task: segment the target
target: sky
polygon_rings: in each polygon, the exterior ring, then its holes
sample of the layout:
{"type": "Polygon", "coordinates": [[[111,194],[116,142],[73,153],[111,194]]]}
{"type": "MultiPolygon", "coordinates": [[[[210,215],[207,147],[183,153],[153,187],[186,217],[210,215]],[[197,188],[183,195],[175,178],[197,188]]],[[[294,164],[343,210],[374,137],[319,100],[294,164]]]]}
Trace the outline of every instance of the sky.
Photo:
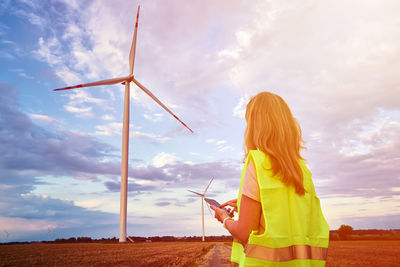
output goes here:
{"type": "MultiPolygon", "coordinates": [[[[301,126],[306,147],[301,153],[307,160],[325,217],[332,230],[346,223],[357,229],[400,229],[400,113],[400,2],[396,0],[371,1],[317,0],[295,1],[283,0],[225,1],[193,0],[152,1],[4,0],[0,4],[0,242],[46,240],[83,236],[97,238],[119,236],[119,212],[123,97],[124,85],[103,86],[56,92],[51,89],[104,79],[126,76],[129,72],[128,58],[136,17],[137,5],[141,4],[134,75],[136,79],[150,90],[193,130],[193,135],[135,86],[131,86],[128,216],[127,234],[133,236],[152,236],[163,235],[186,236],[201,236],[201,199],[185,190],[202,191],[214,176],[207,195],[223,202],[237,197],[243,158],[244,110],[249,98],[262,91],[270,91],[284,97],[301,126]]],[[[205,209],[205,235],[225,235],[229,234],[205,209]]]]}

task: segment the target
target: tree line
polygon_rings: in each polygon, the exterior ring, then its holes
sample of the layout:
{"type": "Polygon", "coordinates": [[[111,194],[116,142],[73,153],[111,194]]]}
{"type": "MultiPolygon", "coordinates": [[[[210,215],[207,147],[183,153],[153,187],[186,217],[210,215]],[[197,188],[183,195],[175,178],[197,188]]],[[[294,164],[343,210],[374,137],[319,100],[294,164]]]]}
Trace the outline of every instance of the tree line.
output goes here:
{"type": "MultiPolygon", "coordinates": [[[[381,239],[388,240],[400,240],[400,229],[381,230],[379,229],[354,230],[352,226],[343,224],[336,230],[330,230],[330,241],[341,240],[377,240],[381,239]]],[[[130,236],[129,238],[134,242],[158,242],[201,241],[203,237],[199,236],[186,236],[182,237],[168,236],[154,236],[150,237],[130,236]]],[[[88,243],[92,242],[107,243],[116,243],[120,241],[116,237],[95,239],[88,237],[71,237],[69,238],[59,238],[52,241],[42,241],[39,243],[88,243]]],[[[233,240],[231,236],[222,235],[220,236],[206,236],[205,240],[214,242],[219,241],[224,241],[229,242],[233,240]]],[[[37,243],[37,241],[33,242],[12,242],[0,243],[0,244],[18,244],[37,243]]]]}
{"type": "Polygon", "coordinates": [[[374,229],[358,230],[354,230],[352,226],[343,224],[336,230],[330,230],[330,240],[372,240],[383,239],[387,240],[400,239],[400,229],[394,229],[386,230],[374,229]]]}

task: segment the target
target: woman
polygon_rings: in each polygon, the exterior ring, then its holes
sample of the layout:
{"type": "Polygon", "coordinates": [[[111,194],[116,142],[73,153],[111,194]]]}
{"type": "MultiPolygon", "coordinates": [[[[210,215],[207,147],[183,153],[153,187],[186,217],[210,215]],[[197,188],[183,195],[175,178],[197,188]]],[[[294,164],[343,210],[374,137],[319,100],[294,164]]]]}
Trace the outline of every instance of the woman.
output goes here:
{"type": "Polygon", "coordinates": [[[238,198],[222,204],[220,208],[211,206],[215,212],[215,216],[234,237],[231,258],[232,265],[249,266],[325,266],[329,237],[329,227],[322,213],[319,200],[315,192],[310,172],[300,154],[302,147],[301,129],[285,101],[278,95],[268,92],[262,92],[251,99],[246,108],[246,126],[244,144],[246,158],[243,169],[238,198]],[[230,205],[238,214],[238,221],[234,220],[221,208],[230,205]]]}

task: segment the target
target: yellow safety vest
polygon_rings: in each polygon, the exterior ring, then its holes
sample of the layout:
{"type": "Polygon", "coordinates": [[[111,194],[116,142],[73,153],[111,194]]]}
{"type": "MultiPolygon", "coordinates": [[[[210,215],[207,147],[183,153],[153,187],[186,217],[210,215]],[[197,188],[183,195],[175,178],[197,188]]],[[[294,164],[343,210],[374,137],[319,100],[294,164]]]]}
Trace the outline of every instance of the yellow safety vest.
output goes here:
{"type": "Polygon", "coordinates": [[[242,172],[238,200],[238,211],[240,215],[241,191],[248,163],[252,158],[255,169],[260,191],[260,197],[263,215],[265,220],[265,232],[259,236],[257,231],[252,231],[245,248],[239,243],[234,240],[232,247],[231,261],[242,266],[308,266],[324,267],[327,256],[329,237],[329,227],[322,213],[319,200],[316,194],[312,180],[312,175],[302,160],[299,161],[303,174],[303,182],[306,192],[303,196],[297,195],[293,186],[287,186],[278,178],[272,174],[269,157],[261,151],[250,150],[242,172]]]}

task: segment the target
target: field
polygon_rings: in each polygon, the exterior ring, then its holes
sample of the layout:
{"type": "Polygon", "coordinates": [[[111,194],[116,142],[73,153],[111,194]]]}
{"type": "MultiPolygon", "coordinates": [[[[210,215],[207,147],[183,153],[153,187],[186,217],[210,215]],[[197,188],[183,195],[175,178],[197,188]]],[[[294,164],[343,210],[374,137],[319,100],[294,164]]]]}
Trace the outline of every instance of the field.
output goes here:
{"type": "Polygon", "coordinates": [[[352,266],[372,266],[370,267],[379,266],[400,266],[400,240],[366,240],[364,241],[331,241],[329,245],[328,254],[327,267],[352,266]]]}
{"type": "Polygon", "coordinates": [[[156,242],[152,243],[145,243],[107,244],[97,243],[65,244],[36,244],[8,245],[0,246],[0,266],[100,266],[193,266],[197,266],[196,262],[210,250],[216,244],[205,242],[156,242]]]}
{"type": "MultiPolygon", "coordinates": [[[[105,244],[99,243],[63,244],[38,244],[8,245],[0,246],[0,266],[114,266],[197,266],[202,262],[202,258],[208,251],[214,247],[215,242],[154,242],[150,243],[105,244]]],[[[327,267],[348,266],[400,266],[400,240],[368,240],[364,241],[331,241],[328,252],[328,256],[327,267]]]]}

